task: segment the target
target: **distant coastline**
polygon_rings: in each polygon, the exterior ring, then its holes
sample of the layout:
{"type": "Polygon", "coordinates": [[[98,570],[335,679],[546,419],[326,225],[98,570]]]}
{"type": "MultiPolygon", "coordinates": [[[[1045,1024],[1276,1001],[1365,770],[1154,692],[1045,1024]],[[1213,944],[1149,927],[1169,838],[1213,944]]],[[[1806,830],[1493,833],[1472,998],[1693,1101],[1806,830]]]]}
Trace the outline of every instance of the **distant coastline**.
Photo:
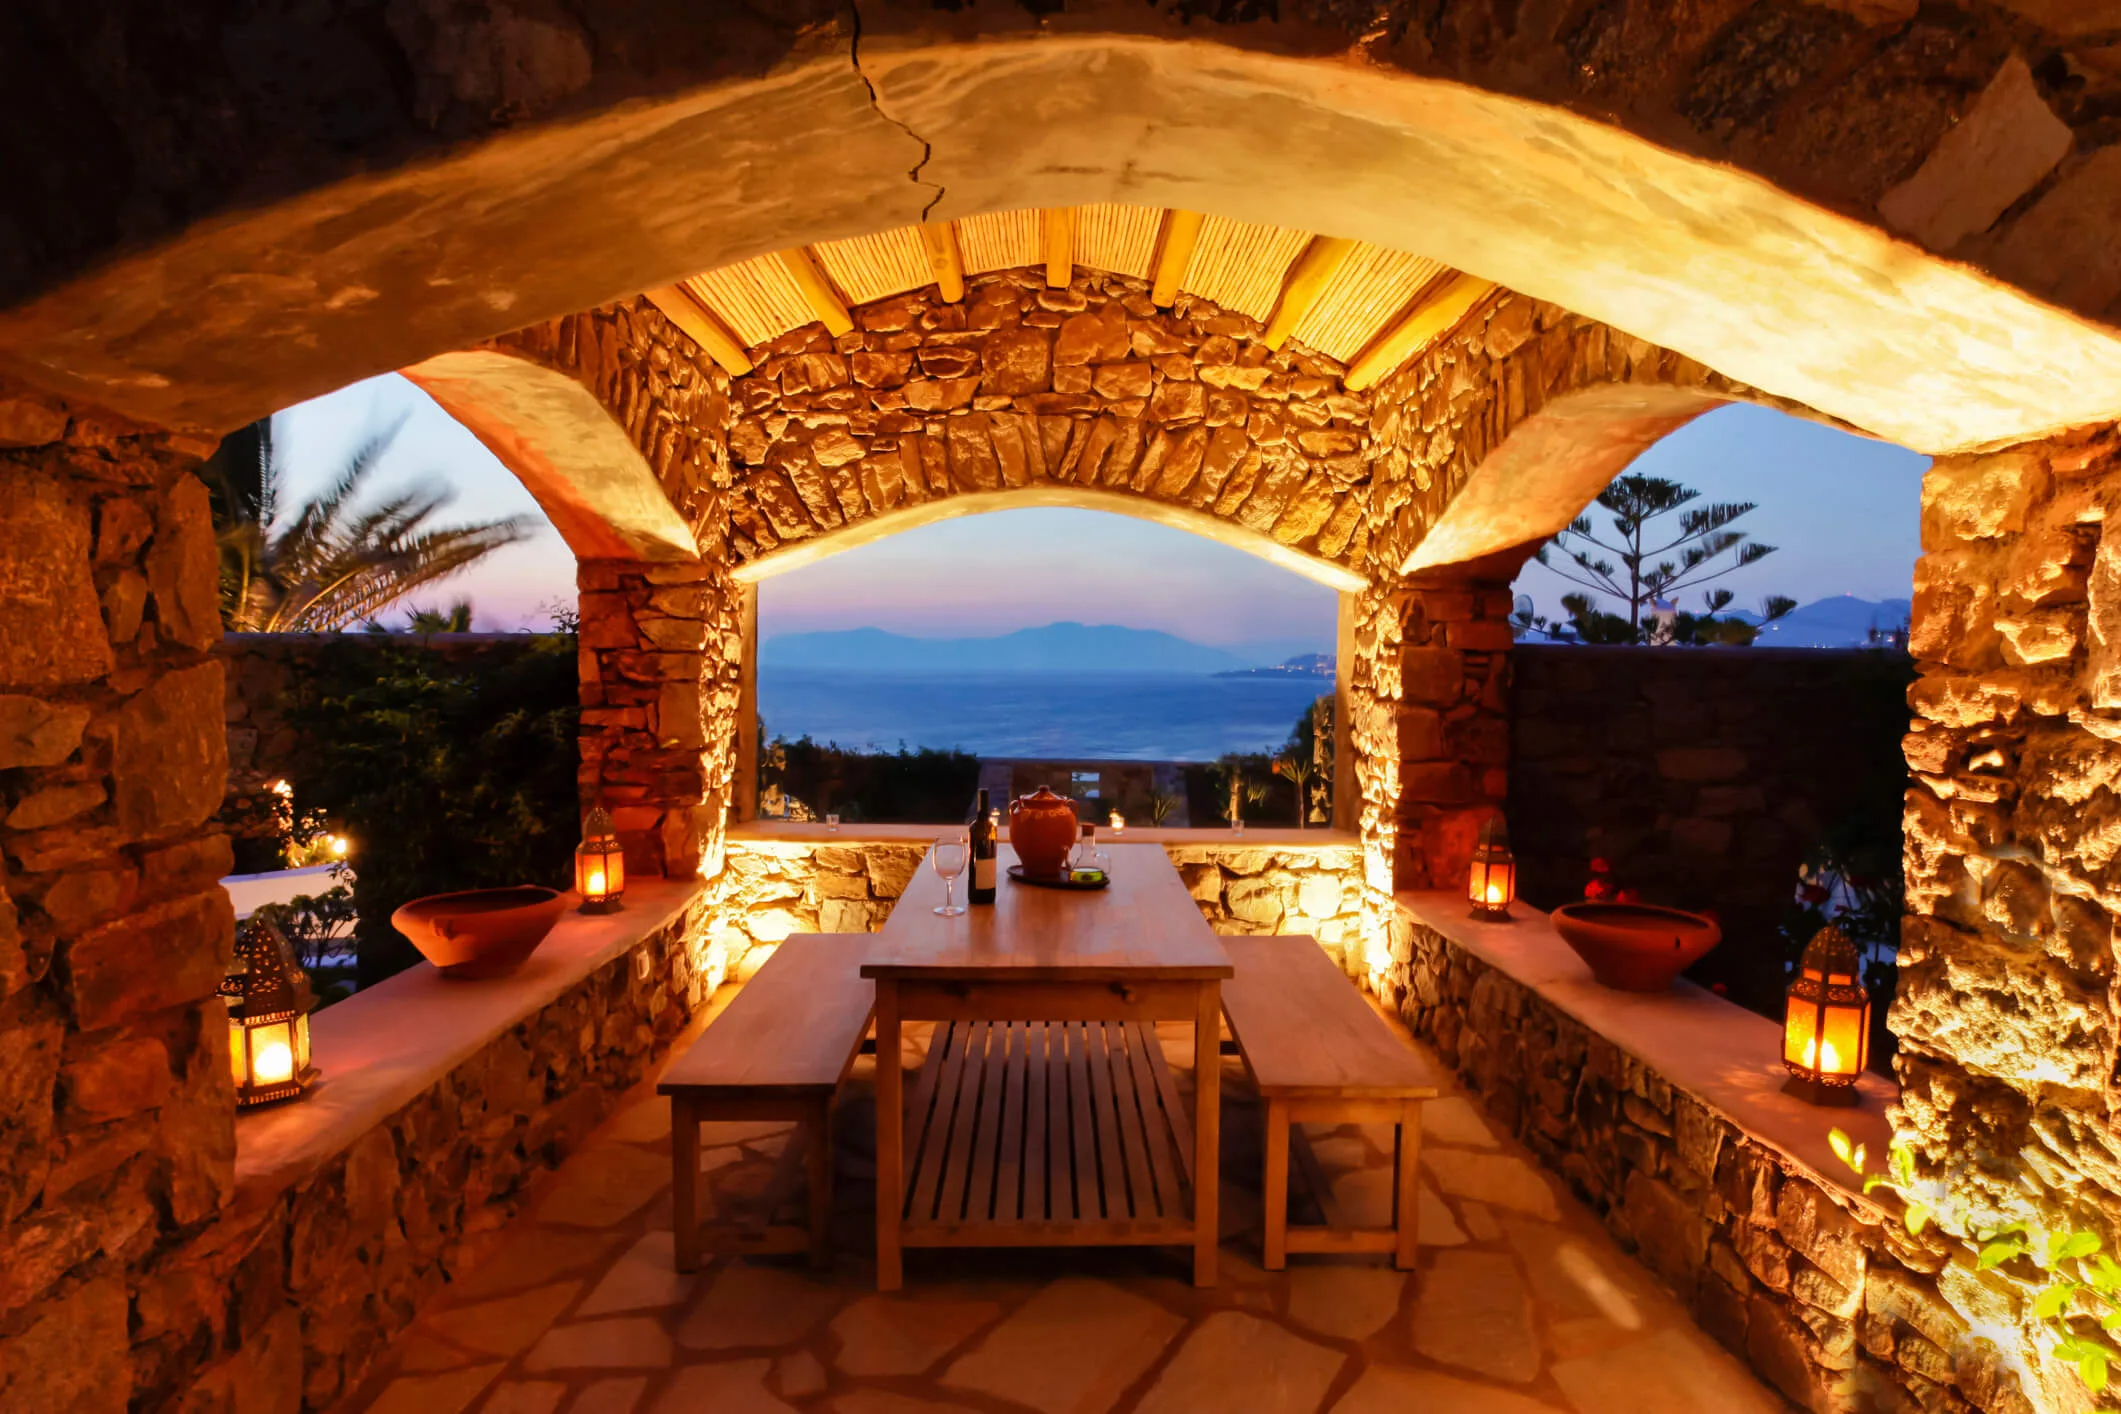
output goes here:
{"type": "Polygon", "coordinates": [[[1212,675],[1219,678],[1250,677],[1321,679],[1328,681],[1335,679],[1337,671],[1337,661],[1332,654],[1310,653],[1290,658],[1280,664],[1219,671],[1212,675]]]}
{"type": "Polygon", "coordinates": [[[870,627],[845,630],[775,634],[762,639],[758,658],[762,671],[801,670],[947,674],[960,672],[1197,674],[1202,676],[1259,669],[1278,674],[1291,643],[1218,646],[1197,643],[1163,631],[1063,621],[987,637],[913,637],[870,627]]]}

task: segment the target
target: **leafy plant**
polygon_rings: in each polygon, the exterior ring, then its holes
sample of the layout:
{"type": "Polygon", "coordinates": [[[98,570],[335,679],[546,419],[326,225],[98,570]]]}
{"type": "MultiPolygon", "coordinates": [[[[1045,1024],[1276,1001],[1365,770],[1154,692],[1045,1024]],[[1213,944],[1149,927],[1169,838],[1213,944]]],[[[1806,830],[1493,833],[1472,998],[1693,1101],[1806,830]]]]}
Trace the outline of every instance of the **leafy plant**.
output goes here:
{"type": "Polygon", "coordinates": [[[1749,540],[1746,534],[1729,527],[1756,507],[1755,503],[1715,503],[1687,509],[1701,493],[1672,481],[1641,475],[1617,477],[1596,500],[1612,516],[1611,540],[1594,536],[1591,516],[1581,516],[1538,552],[1540,562],[1571,582],[1625,603],[1630,642],[1640,633],[1644,607],[1657,599],[1675,600],[1681,590],[1706,583],[1762,560],[1776,548],[1749,540]],[[1679,531],[1656,545],[1648,543],[1664,531],[1651,525],[1676,512],[1679,531]],[[1556,564],[1549,551],[1558,551],[1569,567],[1556,564]],[[1616,556],[1619,566],[1599,556],[1616,556]]]}
{"type": "Polygon", "coordinates": [[[759,813],[763,816],[799,820],[821,818],[824,813],[839,813],[845,821],[930,822],[962,820],[978,786],[978,758],[966,752],[902,746],[895,752],[861,752],[810,739],[767,738],[761,725],[759,813]]]}
{"type": "Polygon", "coordinates": [[[1300,830],[1305,824],[1305,806],[1308,795],[1307,786],[1316,773],[1316,767],[1309,755],[1296,751],[1286,751],[1272,760],[1271,767],[1273,774],[1289,780],[1295,789],[1296,805],[1296,825],[1300,830]]]}
{"type": "Polygon", "coordinates": [[[2034,1297],[2031,1313],[2053,1339],[2049,1357],[2070,1364],[2086,1388],[2096,1395],[2106,1389],[2113,1364],[2121,1358],[2113,1338],[2121,1334],[2121,1265],[2105,1252],[2099,1234],[2064,1226],[2037,1235],[2027,1223],[2013,1223],[1975,1233],[1956,1229],[1937,1208],[1918,1195],[1913,1151],[1903,1144],[1890,1146],[1886,1171],[1868,1174],[1866,1146],[1854,1145],[1843,1130],[1829,1132],[1829,1144],[1837,1158],[1861,1178],[1865,1194],[1884,1188],[1902,1199],[1904,1227],[1916,1236],[1934,1223],[1943,1232],[1978,1244],[1977,1268],[1983,1271],[2025,1260],[2046,1278],[2034,1297]]]}
{"type": "Polygon", "coordinates": [[[1147,799],[1152,823],[1160,827],[1175,813],[1181,801],[1181,796],[1168,790],[1153,788],[1149,793],[1147,799]]]}
{"type": "Polygon", "coordinates": [[[532,640],[514,660],[452,663],[414,643],[384,646],[361,640],[328,645],[297,680],[291,717],[303,727],[306,765],[295,782],[297,807],[319,809],[337,821],[359,852],[352,885],[360,982],[365,986],[417,961],[417,953],[390,927],[390,914],[406,901],[432,893],[530,883],[566,888],[579,821],[576,773],[579,708],[574,638],[555,635],[532,640]]]}
{"type": "MultiPolygon", "coordinates": [[[[297,895],[287,902],[261,905],[250,916],[273,924],[289,942],[300,965],[314,977],[352,971],[339,962],[351,942],[356,909],[353,891],[346,883],[338,882],[317,895],[297,895]]],[[[353,989],[349,980],[328,981],[318,990],[319,1009],[351,994],[353,989]]],[[[336,881],[348,877],[345,866],[334,867],[331,877],[336,881]]]]}
{"type": "Polygon", "coordinates": [[[403,596],[467,567],[530,534],[531,522],[523,516],[447,527],[432,522],[451,497],[447,491],[424,485],[360,506],[377,463],[404,423],[402,419],[359,446],[329,489],[283,516],[281,469],[273,454],[270,419],[254,423],[228,436],[202,469],[208,487],[220,556],[223,626],[235,632],[329,632],[369,619],[403,596]]]}

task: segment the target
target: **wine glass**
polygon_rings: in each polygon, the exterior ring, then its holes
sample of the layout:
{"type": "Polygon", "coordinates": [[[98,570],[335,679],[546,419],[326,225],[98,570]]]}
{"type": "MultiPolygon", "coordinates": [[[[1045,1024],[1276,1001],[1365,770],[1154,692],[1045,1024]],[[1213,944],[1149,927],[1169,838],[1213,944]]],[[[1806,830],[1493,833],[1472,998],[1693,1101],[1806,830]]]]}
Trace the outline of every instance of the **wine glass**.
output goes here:
{"type": "Polygon", "coordinates": [[[945,883],[946,895],[944,904],[935,908],[933,913],[943,916],[957,916],[966,913],[965,906],[954,903],[954,882],[965,870],[968,859],[968,845],[964,835],[940,836],[935,840],[931,854],[932,867],[945,883]]]}

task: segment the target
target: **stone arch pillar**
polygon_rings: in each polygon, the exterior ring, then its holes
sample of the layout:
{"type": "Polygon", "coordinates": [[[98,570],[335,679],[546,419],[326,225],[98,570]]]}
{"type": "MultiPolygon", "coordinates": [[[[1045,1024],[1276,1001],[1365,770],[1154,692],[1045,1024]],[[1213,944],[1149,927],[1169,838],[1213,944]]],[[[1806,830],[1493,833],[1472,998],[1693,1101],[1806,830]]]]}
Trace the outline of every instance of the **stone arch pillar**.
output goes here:
{"type": "Polygon", "coordinates": [[[130,1350],[129,1308],[161,1253],[223,1210],[234,1192],[234,1132],[225,1007],[215,993],[231,959],[234,915],[219,881],[232,864],[227,839],[210,828],[227,776],[217,570],[207,490],[192,472],[213,443],[143,428],[103,411],[0,386],[0,844],[0,1296],[0,1399],[17,1408],[122,1407],[154,1349],[130,1350]]]}

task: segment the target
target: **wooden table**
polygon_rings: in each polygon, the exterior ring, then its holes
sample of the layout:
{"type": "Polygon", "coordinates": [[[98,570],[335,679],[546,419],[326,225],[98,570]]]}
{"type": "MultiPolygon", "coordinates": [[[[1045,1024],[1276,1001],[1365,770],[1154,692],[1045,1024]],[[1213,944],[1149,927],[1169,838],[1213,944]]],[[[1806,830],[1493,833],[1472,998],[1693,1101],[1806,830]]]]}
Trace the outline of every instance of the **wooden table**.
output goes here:
{"type": "MultiPolygon", "coordinates": [[[[999,878],[996,903],[947,919],[933,914],[944,889],[926,859],[867,952],[860,973],[874,980],[877,1071],[877,1261],[879,1290],[899,1288],[905,1247],[1072,1245],[1192,1245],[1196,1286],[1214,1284],[1218,1228],[1220,986],[1233,967],[1160,845],[1113,844],[1111,887],[1096,893],[1052,891],[999,878]],[[1188,1020],[1195,1026],[1194,1116],[1189,1124],[1154,1032],[1159,1020],[1188,1020]],[[909,1105],[901,1068],[901,1026],[911,1019],[940,1023],[909,1105]]],[[[998,874],[1016,861],[1004,844],[998,874]]]]}

